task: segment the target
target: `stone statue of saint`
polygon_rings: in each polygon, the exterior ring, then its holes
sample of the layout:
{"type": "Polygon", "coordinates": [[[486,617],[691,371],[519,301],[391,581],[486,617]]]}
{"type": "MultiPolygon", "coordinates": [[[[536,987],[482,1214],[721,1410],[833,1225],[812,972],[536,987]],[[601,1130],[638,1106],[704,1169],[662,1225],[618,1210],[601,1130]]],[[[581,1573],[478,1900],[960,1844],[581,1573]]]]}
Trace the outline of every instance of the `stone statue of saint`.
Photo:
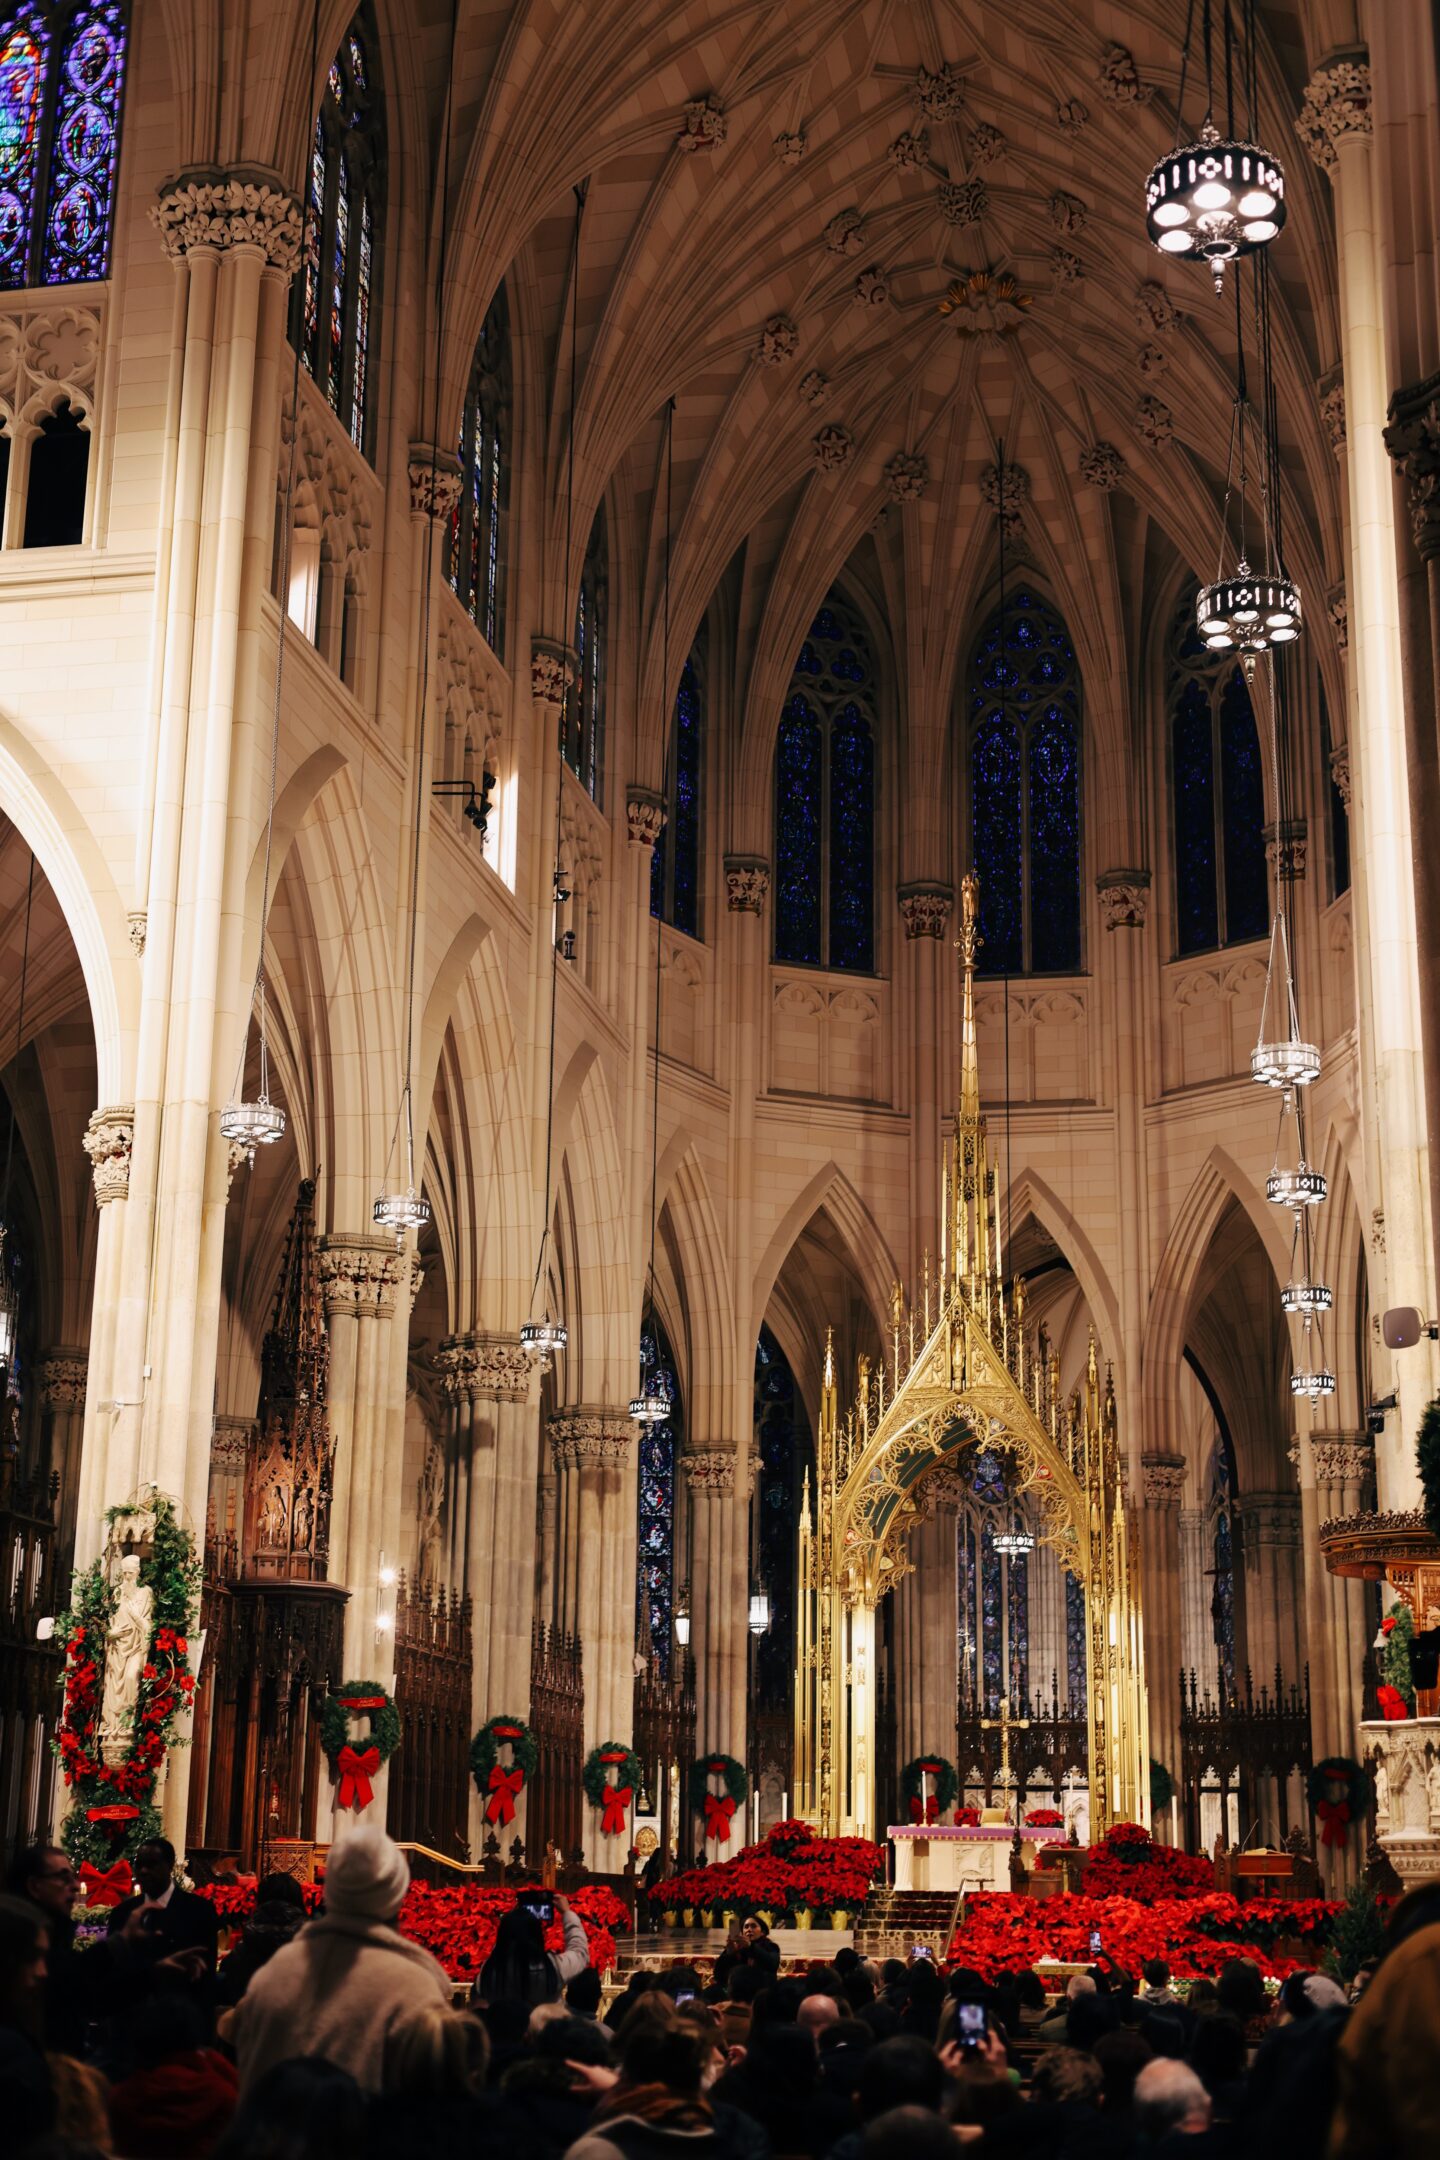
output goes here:
{"type": "Polygon", "coordinates": [[[142,1667],[149,1649],[152,1630],[154,1592],[140,1581],[140,1558],[132,1553],[121,1560],[117,1600],[107,1631],[99,1732],[103,1760],[110,1766],[124,1761],[130,1751],[142,1667]]]}
{"type": "Polygon", "coordinates": [[[312,1513],[309,1488],[302,1484],[295,1493],[292,1518],[293,1526],[293,1549],[299,1552],[309,1551],[312,1525],[312,1513]]]}
{"type": "Polygon", "coordinates": [[[277,1482],[271,1488],[264,1505],[261,1517],[261,1543],[268,1548],[281,1548],[285,1545],[287,1512],[286,1495],[282,1486],[277,1482]]]}

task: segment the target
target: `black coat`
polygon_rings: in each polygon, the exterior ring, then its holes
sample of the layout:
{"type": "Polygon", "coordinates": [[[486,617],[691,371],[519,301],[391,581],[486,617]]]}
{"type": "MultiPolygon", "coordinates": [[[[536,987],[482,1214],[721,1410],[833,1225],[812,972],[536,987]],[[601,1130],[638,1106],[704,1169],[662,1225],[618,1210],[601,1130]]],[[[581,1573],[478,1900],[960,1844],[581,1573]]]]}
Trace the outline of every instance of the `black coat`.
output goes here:
{"type": "MultiPolygon", "coordinates": [[[[207,1953],[210,1973],[214,1973],[217,1953],[218,1923],[214,1906],[209,1900],[177,1887],[173,1889],[167,1905],[149,1914],[146,1924],[148,1943],[154,1946],[145,1962],[153,1962],[176,1951],[198,1948],[207,1953]]],[[[109,1923],[109,1933],[120,1934],[131,1914],[146,1902],[138,1894],[114,1907],[109,1923]]]]}

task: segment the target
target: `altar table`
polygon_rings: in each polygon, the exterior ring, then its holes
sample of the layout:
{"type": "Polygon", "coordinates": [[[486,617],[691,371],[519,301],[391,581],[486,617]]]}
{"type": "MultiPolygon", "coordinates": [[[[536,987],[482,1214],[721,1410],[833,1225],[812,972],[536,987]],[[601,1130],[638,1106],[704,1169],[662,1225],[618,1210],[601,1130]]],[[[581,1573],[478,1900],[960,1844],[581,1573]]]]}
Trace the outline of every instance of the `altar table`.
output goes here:
{"type": "MultiPolygon", "coordinates": [[[[895,1888],[900,1891],[1010,1890],[1009,1860],[1015,1833],[1012,1825],[949,1826],[912,1824],[891,1826],[887,1833],[895,1852],[895,1888]]],[[[1027,1868],[1034,1868],[1036,1846],[1065,1842],[1067,1833],[1063,1825],[1021,1827],[1021,1854],[1027,1868]]]]}

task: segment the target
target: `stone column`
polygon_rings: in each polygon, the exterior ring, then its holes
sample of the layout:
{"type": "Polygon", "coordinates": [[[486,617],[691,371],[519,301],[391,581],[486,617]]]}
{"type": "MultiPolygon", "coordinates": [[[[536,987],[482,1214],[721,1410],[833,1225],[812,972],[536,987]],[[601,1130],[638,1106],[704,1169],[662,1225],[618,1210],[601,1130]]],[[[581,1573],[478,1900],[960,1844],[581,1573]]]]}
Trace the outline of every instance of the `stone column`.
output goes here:
{"type": "MultiPolygon", "coordinates": [[[[1429,1206],[1429,1141],[1421,1041],[1420,978],[1392,478],[1384,438],[1387,405],[1382,246],[1377,230],[1368,57],[1360,53],[1338,56],[1311,78],[1297,127],[1310,152],[1334,184],[1345,399],[1348,490],[1348,621],[1356,697],[1351,745],[1352,832],[1365,883],[1381,1207],[1384,1215],[1384,1281],[1371,1290],[1387,1304],[1414,1304],[1431,1316],[1436,1304],[1436,1273],[1429,1206]]],[[[1435,1357],[1428,1343],[1394,1364],[1400,1406],[1376,1451],[1380,1505],[1390,1509],[1411,1507],[1419,1494],[1412,1439],[1436,1381],[1435,1357]]]]}
{"type": "Polygon", "coordinates": [[[138,1446],[138,1402],[121,1405],[114,1400],[115,1337],[124,1246],[135,1115],[130,1105],[97,1109],[90,1118],[82,1143],[91,1164],[93,1192],[99,1213],[86,1392],[83,1407],[78,1485],[74,1499],[74,1565],[84,1567],[100,1552],[103,1542],[103,1514],[110,1495],[123,1500],[133,1488],[138,1446]]]}
{"type": "MultiPolygon", "coordinates": [[[[1145,1507],[1141,1541],[1145,1671],[1152,1757],[1164,1764],[1178,1791],[1180,1782],[1179,1673],[1185,1658],[1182,1588],[1181,1503],[1188,1469],[1183,1456],[1149,1451],[1142,1458],[1142,1489],[1145,1507]]],[[[1179,1836],[1179,1813],[1156,1825],[1157,1832],[1173,1841],[1179,1836]]]]}
{"type": "Polygon", "coordinates": [[[535,1615],[534,1525],[539,1445],[538,1414],[531,1399],[533,1363],[515,1336],[480,1334],[475,1337],[474,1416],[468,1548],[464,1583],[473,1600],[477,1677],[484,1670],[486,1706],[475,1720],[509,1710],[524,1716],[529,1698],[532,1627],[535,1615]]]}
{"type": "Polygon", "coordinates": [[[1140,1404],[1139,1363],[1151,1274],[1148,1245],[1149,1210],[1146,1177],[1145,1106],[1157,1092],[1148,1045],[1159,1038],[1146,1007],[1149,968],[1144,933],[1148,922],[1151,875],[1147,868],[1121,867],[1103,871],[1096,881],[1100,918],[1105,933],[1103,963],[1095,968],[1094,992],[1108,1007],[1109,1035],[1113,1044],[1116,1123],[1117,1206],[1124,1233],[1120,1243],[1120,1317],[1122,1340],[1115,1350],[1122,1403],[1127,1391],[1141,1412],[1128,1420],[1130,1473],[1133,1482],[1143,1448],[1159,1448],[1170,1436],[1157,1428],[1149,1404],[1140,1404]]]}
{"type": "Polygon", "coordinates": [[[922,1249],[935,1234],[935,1212],[940,1185],[941,1130],[956,1082],[945,1069],[944,1038],[946,935],[954,898],[951,886],[932,882],[914,882],[898,887],[897,897],[905,931],[901,984],[909,1009],[903,1037],[909,1044],[912,1135],[910,1154],[910,1217],[913,1231],[908,1273],[913,1284],[920,1280],[922,1249]]]}
{"type": "MultiPolygon", "coordinates": [[[[650,938],[663,939],[663,925],[651,922],[650,899],[653,852],[665,822],[664,800],[651,790],[633,786],[627,791],[628,866],[631,873],[627,898],[633,954],[629,992],[630,1083],[627,1139],[631,1169],[628,1184],[632,1206],[631,1245],[642,1267],[649,1247],[652,1157],[652,1092],[649,1075],[650,1040],[657,1021],[656,978],[650,938]]],[[[652,1045],[657,1060],[661,1052],[658,1039],[652,1045]]],[[[638,1342],[635,1351],[638,1372],[638,1342]]]]}
{"type": "Polygon", "coordinates": [[[447,1581],[462,1593],[467,1587],[468,1550],[468,1504],[473,1418],[470,1380],[474,1367],[474,1350],[467,1337],[456,1336],[444,1339],[434,1358],[446,1404],[446,1471],[444,1537],[447,1581]]]}
{"type": "MultiPolygon", "coordinates": [[[[1214,1692],[1217,1664],[1210,1609],[1210,1587],[1205,1572],[1214,1566],[1204,1509],[1181,1507],[1178,1512],[1181,1565],[1181,1642],[1183,1669],[1187,1680],[1193,1671],[1200,1689],[1214,1692]]],[[[1155,1711],[1154,1682],[1152,1678],[1152,1733],[1155,1711]]]]}
{"type": "MultiPolygon", "coordinates": [[[[330,1351],[329,1405],[335,1469],[330,1538],[329,1579],[346,1584],[351,1594],[346,1610],[345,1653],[347,1670],[389,1682],[393,1677],[393,1641],[376,1643],[380,1555],[385,1532],[384,1454],[386,1441],[390,1337],[403,1275],[408,1290],[410,1256],[397,1250],[392,1237],[362,1232],[328,1234],[319,1240],[318,1261],[330,1351]]],[[[387,1549],[387,1562],[399,1566],[399,1551],[387,1549]]]]}
{"type": "MultiPolygon", "coordinates": [[[[1298,1439],[1293,1451],[1300,1477],[1301,1525],[1313,1752],[1316,1760],[1328,1755],[1358,1756],[1366,1644],[1364,1584],[1331,1575],[1326,1569],[1318,1535],[1322,1522],[1358,1512],[1372,1501],[1376,1454],[1358,1435],[1311,1435],[1298,1439]]],[[[1342,1894],[1358,1874],[1363,1856],[1358,1838],[1341,1849],[1320,1847],[1320,1862],[1331,1894],[1342,1894]]]]}
{"type": "MultiPolygon", "coordinates": [[[[691,1543],[691,1649],[696,1671],[697,1751],[717,1750],[747,1761],[747,1726],[745,1696],[748,1658],[747,1619],[746,1538],[737,1475],[738,1449],[717,1447],[683,1454],[680,1467],[687,1484],[691,1543]]],[[[699,1839],[695,1824],[687,1824],[681,1838],[686,1845],[699,1839]]]]}
{"type": "MultiPolygon", "coordinates": [[[[548,1437],[559,1480],[560,1538],[558,1625],[580,1638],[584,1679],[584,1734],[586,1750],[603,1738],[629,1736],[632,1727],[635,1644],[635,1562],[634,1427],[625,1411],[603,1406],[577,1406],[556,1411],[549,1420],[548,1437]]],[[[603,1856],[593,1810],[586,1810],[585,1834],[589,1864],[599,1866],[603,1856]]]]}

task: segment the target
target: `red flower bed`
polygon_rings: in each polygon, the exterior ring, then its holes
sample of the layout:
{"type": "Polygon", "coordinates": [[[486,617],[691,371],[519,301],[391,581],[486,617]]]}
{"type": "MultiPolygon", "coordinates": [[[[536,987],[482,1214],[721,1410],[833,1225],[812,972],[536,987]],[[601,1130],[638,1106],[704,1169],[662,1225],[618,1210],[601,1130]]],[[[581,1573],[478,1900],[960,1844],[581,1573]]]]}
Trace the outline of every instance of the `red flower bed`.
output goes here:
{"type": "Polygon", "coordinates": [[[884,1867],[884,1850],[870,1841],[856,1838],[818,1839],[805,1826],[793,1820],[775,1825],[762,1843],[746,1847],[732,1859],[683,1872],[655,1886],[647,1895],[656,1909],[725,1909],[737,1912],[856,1909],[864,1904],[870,1885],[884,1867]]]}
{"type": "Polygon", "coordinates": [[[1198,1897],[1214,1890],[1214,1870],[1210,1860],[1155,1843],[1146,1829],[1134,1823],[1115,1824],[1098,1847],[1093,1848],[1084,1873],[1085,1895],[1095,1897],[1116,1896],[1147,1901],[1198,1897]]]}
{"type": "MultiPolygon", "coordinates": [[[[399,1916],[399,1931],[429,1950],[454,1980],[473,1981],[491,1951],[500,1918],[513,1906],[519,1891],[466,1885],[451,1887],[413,1882],[399,1916]]],[[[592,1965],[603,1971],[617,1963],[616,1931],[629,1932],[629,1911],[614,1892],[602,1886],[584,1886],[569,1896],[572,1907],[585,1928],[592,1965]]],[[[255,1884],[204,1886],[199,1893],[212,1901],[221,1920],[239,1927],[254,1909],[255,1884]]],[[[546,1949],[558,1954],[563,1944],[563,1930],[558,1918],[546,1932],[546,1949]]],[[[307,1910],[313,1911],[323,1900],[323,1887],[309,1884],[304,1891],[307,1910]]]]}
{"type": "Polygon", "coordinates": [[[1044,1961],[1089,1965],[1091,1932],[1099,1931],[1103,1953],[1135,1976],[1146,1958],[1163,1957],[1178,1978],[1214,1975],[1235,1955],[1252,1956],[1268,1978],[1315,1966],[1328,1940],[1339,1905],[1320,1901],[1257,1900],[1246,1903],[1213,1891],[1207,1895],[1143,1901],[1128,1897],[1060,1896],[1038,1902],[1002,1893],[979,1893],[967,1898],[964,1923],[951,1942],[948,1963],[976,1969],[987,1978],[1044,1961]]]}

